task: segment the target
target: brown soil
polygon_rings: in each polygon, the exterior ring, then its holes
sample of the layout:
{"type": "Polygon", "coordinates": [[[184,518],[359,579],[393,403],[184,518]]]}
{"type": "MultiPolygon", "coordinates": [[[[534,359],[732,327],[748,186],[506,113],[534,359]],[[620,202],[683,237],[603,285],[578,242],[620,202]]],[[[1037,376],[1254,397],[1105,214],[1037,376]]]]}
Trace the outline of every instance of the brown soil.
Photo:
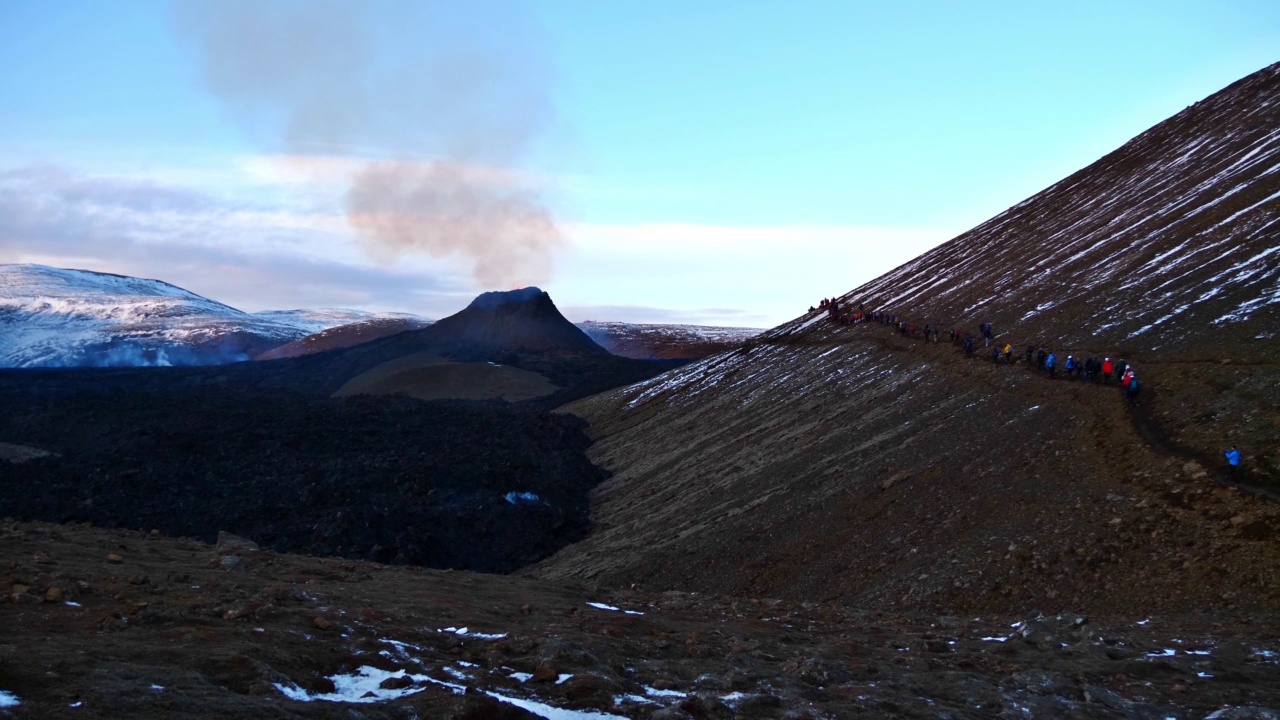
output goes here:
{"type": "Polygon", "coordinates": [[[1222,706],[1280,706],[1280,685],[1275,684],[1280,638],[1274,617],[1224,613],[1118,618],[994,614],[965,617],[872,612],[830,602],[806,603],[634,590],[609,592],[536,580],[284,555],[251,549],[232,537],[219,549],[199,542],[79,526],[0,522],[0,622],[0,691],[14,694],[22,704],[0,714],[17,718],[341,717],[346,718],[533,718],[480,693],[486,691],[551,706],[643,719],[674,705],[665,717],[725,718],[940,717],[1202,717],[1222,706]],[[408,696],[372,705],[288,700],[279,687],[319,694],[334,690],[327,678],[365,666],[428,677],[407,684],[408,696]],[[441,630],[466,627],[469,633],[505,635],[491,639],[441,630]],[[519,671],[535,676],[524,683],[510,676],[519,671]],[[618,612],[588,606],[604,602],[618,612]]]}
{"type": "MultiPolygon", "coordinates": [[[[590,421],[597,441],[589,455],[616,474],[593,492],[594,535],[534,567],[538,576],[734,594],[849,603],[885,610],[909,608],[935,612],[1018,612],[1030,607],[1101,612],[1190,612],[1211,606],[1280,611],[1280,507],[1216,482],[1213,458],[1187,457],[1148,442],[1119,388],[1045,377],[1026,368],[967,358],[952,345],[904,338],[882,324],[840,327],[829,323],[802,338],[765,341],[645,383],[575,403],[568,408],[590,421]]],[[[1157,388],[1141,398],[1144,412],[1158,419],[1170,407],[1157,388]]]]}

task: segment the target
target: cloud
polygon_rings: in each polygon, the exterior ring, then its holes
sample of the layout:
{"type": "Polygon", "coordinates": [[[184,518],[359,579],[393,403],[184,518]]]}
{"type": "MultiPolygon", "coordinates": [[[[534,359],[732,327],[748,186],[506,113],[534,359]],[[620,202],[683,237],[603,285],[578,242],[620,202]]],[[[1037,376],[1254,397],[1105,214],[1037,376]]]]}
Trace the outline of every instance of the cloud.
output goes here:
{"type": "Polygon", "coordinates": [[[453,312],[471,296],[466,283],[446,272],[432,273],[416,268],[380,268],[341,257],[350,240],[344,217],[261,209],[198,191],[129,178],[84,175],[56,166],[0,171],[0,262],[33,262],[157,278],[248,311],[275,308],[340,306],[413,312],[434,317],[453,312]]]}
{"type": "MultiPolygon", "coordinates": [[[[944,241],[955,233],[944,229],[846,226],[734,226],[657,223],[629,225],[577,224],[566,227],[573,242],[562,258],[559,275],[570,292],[561,292],[556,299],[570,307],[598,307],[598,298],[609,298],[618,308],[729,308],[730,313],[719,315],[705,311],[683,316],[628,311],[628,317],[648,317],[653,322],[673,321],[769,328],[797,316],[824,297],[841,294],[871,280],[944,241]]],[[[602,315],[588,319],[612,319],[602,315]]]]}
{"type": "Polygon", "coordinates": [[[178,34],[198,53],[206,88],[270,150],[296,155],[333,154],[363,165],[353,172],[343,172],[339,162],[309,163],[320,183],[342,182],[348,187],[343,205],[362,245],[376,261],[387,262],[407,254],[464,258],[472,267],[475,281],[484,289],[548,281],[562,238],[539,187],[499,181],[478,168],[495,168],[510,176],[554,118],[548,56],[534,25],[526,21],[520,3],[467,3],[463,14],[452,3],[327,1],[190,0],[177,6],[178,34]]]}

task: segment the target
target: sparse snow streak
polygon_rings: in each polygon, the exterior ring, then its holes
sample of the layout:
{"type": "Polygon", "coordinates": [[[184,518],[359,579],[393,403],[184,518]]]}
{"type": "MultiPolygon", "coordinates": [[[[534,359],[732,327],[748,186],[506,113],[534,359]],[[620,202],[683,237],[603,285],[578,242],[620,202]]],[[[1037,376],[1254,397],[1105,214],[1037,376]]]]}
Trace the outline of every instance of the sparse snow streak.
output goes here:
{"type": "MultiPolygon", "coordinates": [[[[998,315],[1022,338],[1035,338],[1042,328],[1078,326],[1078,334],[1059,341],[1103,344],[1165,332],[1159,344],[1181,341],[1189,327],[1207,329],[1215,324],[1244,322],[1280,304],[1280,82],[1280,70],[1273,66],[1155,127],[1098,162],[951,241],[840,298],[846,306],[864,302],[873,309],[900,313],[921,324],[972,326],[998,315]]],[[[765,334],[769,338],[808,333],[825,318],[818,312],[765,334]]]]}

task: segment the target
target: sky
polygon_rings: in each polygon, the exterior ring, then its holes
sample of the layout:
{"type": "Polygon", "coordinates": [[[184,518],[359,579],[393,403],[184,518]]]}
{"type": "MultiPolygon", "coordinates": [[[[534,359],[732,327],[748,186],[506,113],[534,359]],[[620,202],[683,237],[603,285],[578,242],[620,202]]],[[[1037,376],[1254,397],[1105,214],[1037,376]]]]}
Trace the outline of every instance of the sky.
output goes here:
{"type": "Polygon", "coordinates": [[[158,278],[247,311],[331,307],[409,312],[435,319],[458,311],[479,291],[536,285],[548,291],[569,319],[770,327],[794,317],[823,297],[846,292],[1005,210],[1101,157],[1146,128],[1280,58],[1280,3],[1268,1],[990,2],[722,2],[539,0],[520,2],[220,0],[0,1],[0,262],[27,262],[158,278]]]}

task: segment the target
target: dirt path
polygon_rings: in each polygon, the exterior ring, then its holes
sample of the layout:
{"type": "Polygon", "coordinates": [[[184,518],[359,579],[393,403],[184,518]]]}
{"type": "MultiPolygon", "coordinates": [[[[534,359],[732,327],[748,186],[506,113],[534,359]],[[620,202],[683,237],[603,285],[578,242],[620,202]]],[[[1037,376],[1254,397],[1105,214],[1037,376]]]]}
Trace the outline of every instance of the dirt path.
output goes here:
{"type": "MultiPolygon", "coordinates": [[[[1241,468],[1236,479],[1232,478],[1223,458],[1209,455],[1175,440],[1170,433],[1161,428],[1154,412],[1160,394],[1146,382],[1137,403],[1128,403],[1121,388],[1088,381],[1069,379],[1063,371],[1056,380],[1050,380],[1043,372],[1027,367],[1025,357],[1015,351],[1010,364],[997,364],[1009,369],[1020,367],[1047,382],[1065,382],[1084,386],[1095,385],[1102,392],[1112,392],[1125,409],[1125,414],[1137,435],[1154,454],[1197,464],[1221,486],[1237,489],[1269,502],[1280,503],[1280,491],[1250,480],[1248,469],[1241,468]]],[[[903,343],[916,343],[935,358],[951,362],[957,358],[989,364],[990,347],[976,347],[972,356],[966,358],[961,347],[949,341],[927,341],[922,338],[903,336],[892,326],[872,322],[834,326],[839,329],[834,336],[815,338],[784,335],[775,339],[762,338],[751,342],[751,346],[772,344],[821,346],[871,340],[884,350],[903,351],[903,343]],[[873,331],[877,328],[883,330],[883,336],[862,332],[855,336],[848,331],[873,331]],[[953,352],[939,352],[947,347],[953,352]]],[[[1221,360],[1183,360],[1161,361],[1142,358],[1143,367],[1170,365],[1219,365],[1221,360]]],[[[1106,351],[1070,349],[1070,355],[1105,356],[1106,351]]],[[[1232,365],[1252,367],[1278,367],[1280,363],[1262,362],[1236,363],[1232,365]]],[[[997,338],[994,345],[1001,346],[1007,341],[997,338]]],[[[1061,361],[1064,350],[1057,352],[1061,361]]]]}

